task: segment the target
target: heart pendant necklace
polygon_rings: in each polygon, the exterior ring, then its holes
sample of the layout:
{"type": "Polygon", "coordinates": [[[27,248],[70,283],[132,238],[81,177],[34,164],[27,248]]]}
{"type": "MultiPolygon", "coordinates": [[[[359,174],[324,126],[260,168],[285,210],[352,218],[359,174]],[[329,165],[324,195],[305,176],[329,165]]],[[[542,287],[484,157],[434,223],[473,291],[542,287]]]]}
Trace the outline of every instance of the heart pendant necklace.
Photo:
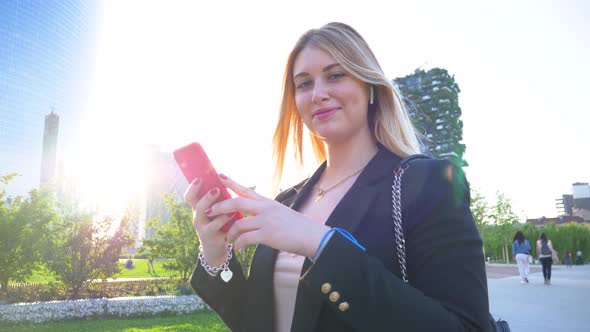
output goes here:
{"type": "Polygon", "coordinates": [[[220,274],[221,279],[225,282],[227,283],[232,279],[233,273],[229,268],[225,268],[220,274]]]}

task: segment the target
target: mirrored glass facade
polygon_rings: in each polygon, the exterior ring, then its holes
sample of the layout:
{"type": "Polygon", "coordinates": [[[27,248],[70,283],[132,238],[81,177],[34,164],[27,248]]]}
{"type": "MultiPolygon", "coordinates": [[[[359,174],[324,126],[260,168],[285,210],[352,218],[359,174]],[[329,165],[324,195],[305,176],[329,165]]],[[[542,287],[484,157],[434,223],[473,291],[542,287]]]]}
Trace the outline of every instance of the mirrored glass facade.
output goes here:
{"type": "Polygon", "coordinates": [[[59,166],[59,151],[65,145],[70,144],[75,140],[77,127],[83,113],[83,106],[88,94],[96,51],[96,45],[100,12],[100,5],[98,1],[84,1],[80,0],[60,1],[26,0],[1,0],[0,5],[0,174],[16,172],[22,175],[9,186],[9,195],[23,194],[38,185],[41,177],[41,165],[45,117],[53,111],[59,116],[60,120],[57,146],[59,166]]]}

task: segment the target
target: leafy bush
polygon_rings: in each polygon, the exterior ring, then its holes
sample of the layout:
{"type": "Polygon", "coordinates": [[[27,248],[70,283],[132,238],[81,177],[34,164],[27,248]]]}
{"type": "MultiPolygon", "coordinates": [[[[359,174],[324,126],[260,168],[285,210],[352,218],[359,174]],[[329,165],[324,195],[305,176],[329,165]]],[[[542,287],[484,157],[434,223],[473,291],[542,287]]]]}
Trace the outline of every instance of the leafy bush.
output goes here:
{"type": "Polygon", "coordinates": [[[50,321],[57,321],[91,319],[97,319],[113,317],[127,318],[132,317],[144,317],[168,315],[180,315],[198,312],[208,308],[198,296],[192,295],[188,296],[166,296],[144,297],[134,297],[103,299],[72,300],[0,305],[0,326],[13,326],[23,323],[42,323],[50,321]]]}
{"type": "Polygon", "coordinates": [[[486,255],[490,257],[492,261],[505,261],[503,249],[512,261],[512,238],[517,230],[521,230],[529,241],[531,245],[531,254],[537,257],[536,246],[536,242],[539,238],[541,232],[544,232],[552,242],[554,248],[558,253],[560,261],[563,262],[565,254],[569,249],[574,255],[574,260],[576,250],[579,249],[584,253],[584,262],[590,261],[590,228],[586,225],[570,222],[570,223],[558,225],[551,223],[541,226],[537,226],[529,224],[519,225],[513,225],[505,224],[501,225],[491,224],[480,226],[480,230],[484,243],[486,255]]]}
{"type": "Polygon", "coordinates": [[[179,279],[145,279],[147,280],[127,281],[95,282],[80,290],[77,295],[60,282],[36,284],[18,287],[8,287],[6,295],[2,297],[1,302],[8,303],[33,302],[42,301],[67,300],[107,298],[142,296],[177,295],[193,295],[194,292],[188,283],[186,283],[179,279]]]}

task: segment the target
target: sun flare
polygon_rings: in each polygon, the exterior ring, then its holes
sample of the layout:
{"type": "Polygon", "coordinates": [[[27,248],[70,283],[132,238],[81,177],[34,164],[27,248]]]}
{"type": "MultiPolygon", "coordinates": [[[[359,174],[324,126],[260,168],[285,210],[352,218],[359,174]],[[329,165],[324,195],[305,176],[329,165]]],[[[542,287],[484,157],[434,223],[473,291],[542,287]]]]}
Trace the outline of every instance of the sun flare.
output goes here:
{"type": "Polygon", "coordinates": [[[147,163],[145,161],[145,154],[142,149],[132,148],[127,142],[119,141],[117,145],[90,144],[88,148],[78,152],[77,157],[73,162],[73,180],[80,199],[80,203],[85,208],[103,214],[114,216],[121,216],[129,205],[139,201],[145,191],[147,163]]]}

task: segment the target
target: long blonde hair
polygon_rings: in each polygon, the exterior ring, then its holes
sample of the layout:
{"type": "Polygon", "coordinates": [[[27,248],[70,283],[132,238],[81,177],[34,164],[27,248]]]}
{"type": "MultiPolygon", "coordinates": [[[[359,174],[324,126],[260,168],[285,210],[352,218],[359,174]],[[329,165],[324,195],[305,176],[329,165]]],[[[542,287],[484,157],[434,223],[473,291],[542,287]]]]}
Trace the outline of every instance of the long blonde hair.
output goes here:
{"type": "MultiPolygon", "coordinates": [[[[400,94],[391,81],[386,78],[376,58],[366,42],[358,32],[348,25],[336,22],[331,22],[318,29],[312,29],[302,35],[289,55],[284,73],[282,97],[279,117],[273,138],[273,155],[276,165],[272,188],[276,189],[281,180],[289,137],[291,136],[297,164],[303,167],[303,121],[297,110],[295,102],[295,89],[293,79],[293,67],[295,59],[306,46],[313,46],[330,53],[343,68],[358,79],[372,86],[374,90],[374,103],[369,109],[369,121],[375,139],[392,152],[402,157],[419,152],[419,142],[414,128],[404,106],[400,94]]],[[[318,162],[323,162],[326,158],[326,151],[324,143],[319,137],[311,134],[310,139],[315,156],[318,162]]]]}

